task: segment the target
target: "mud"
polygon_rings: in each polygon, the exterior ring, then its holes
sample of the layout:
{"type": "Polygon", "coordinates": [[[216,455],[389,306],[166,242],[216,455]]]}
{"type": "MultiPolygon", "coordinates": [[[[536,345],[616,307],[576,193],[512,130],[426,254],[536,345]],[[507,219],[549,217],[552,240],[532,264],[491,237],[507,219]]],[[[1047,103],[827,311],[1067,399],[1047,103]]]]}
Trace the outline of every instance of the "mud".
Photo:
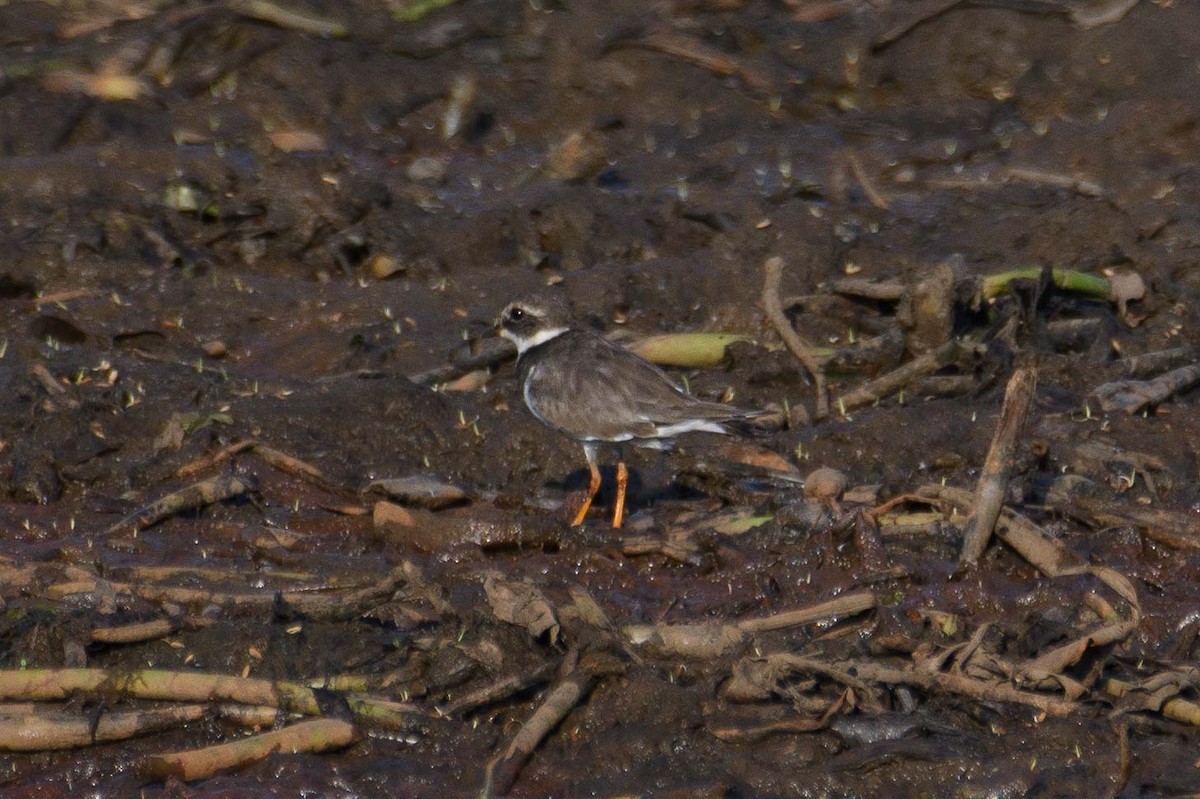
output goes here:
{"type": "MultiPolygon", "coordinates": [[[[174,668],[317,682],[353,675],[370,691],[419,706],[423,715],[406,730],[374,730],[338,753],[285,755],[189,784],[146,782],[134,766],[143,755],[211,744],[240,734],[218,719],[120,743],[0,758],[4,796],[476,796],[487,767],[573,663],[606,652],[593,688],[533,752],[512,785],[512,796],[1169,796],[1200,792],[1193,726],[1100,690],[1104,680],[1194,673],[1200,556],[1184,540],[1200,521],[1200,424],[1194,387],[1136,414],[1102,412],[1090,392],[1129,373],[1124,357],[1195,345],[1200,271],[1199,7],[1147,0],[1092,26],[1113,3],[624,2],[587,4],[462,1],[404,21],[400,3],[305,4],[308,20],[273,19],[255,3],[0,4],[0,530],[0,668],[174,668]],[[696,396],[805,411],[740,452],[701,437],[664,456],[633,451],[628,528],[607,527],[608,488],[584,528],[566,526],[588,478],[578,446],[541,427],[525,410],[509,364],[413,381],[478,348],[506,301],[549,284],[568,294],[585,325],[634,335],[703,330],[750,334],[717,369],[674,371],[696,396]],[[1132,634],[1073,663],[1067,675],[1089,688],[1078,711],[1062,717],[1018,705],[893,685],[865,691],[810,676],[761,701],[738,704],[721,693],[736,661],[765,651],[913,663],[981,636],[989,651],[1024,659],[1077,636],[1096,586],[1083,577],[1047,578],[999,541],[964,575],[957,522],[873,534],[854,524],[857,512],[932,482],[974,489],[1014,362],[1039,369],[1037,396],[1016,464],[1009,502],[1090,564],[1116,569],[1135,585],[1141,616],[1132,634]],[[915,280],[948,262],[965,278],[1029,267],[1140,274],[1149,292],[1128,308],[1039,285],[987,304],[960,301],[940,323],[979,346],[931,382],[842,414],[836,397],[928,349],[907,327],[879,359],[831,370],[833,414],[815,422],[812,383],[772,330],[760,306],[766,258],[784,258],[783,293],[794,328],[820,347],[850,347],[891,329],[902,302],[836,294],[837,279],[915,280]],[[621,625],[740,621],[862,590],[879,597],[873,612],[755,635],[735,651],[697,660],[636,651],[621,625]],[[557,636],[502,621],[483,586],[488,575],[536,587],[562,624],[557,636]],[[234,475],[253,486],[221,501],[193,503],[135,531],[138,510],[201,479],[234,475]],[[394,595],[344,613],[291,600],[372,586],[405,562],[412,568],[394,595]],[[374,480],[424,476],[462,492],[439,507],[366,490],[374,480]],[[1110,515],[1054,507],[1048,491],[1064,471],[1091,479],[1110,515]],[[92,629],[164,617],[182,620],[169,637],[121,646],[93,642],[92,629]],[[804,500],[798,479],[821,466],[841,471],[855,496],[818,506],[804,500]],[[549,670],[522,690],[444,717],[433,711],[500,679],[549,670]],[[820,727],[730,741],[720,731],[823,716],[820,727]],[[1084,333],[1055,338],[1053,323],[1083,319],[1084,333]],[[1157,523],[1131,523],[1128,509],[1166,513],[1157,523]],[[585,591],[609,620],[601,624],[572,589],[585,591]],[[214,459],[230,443],[258,445],[214,459]]],[[[123,706],[127,699],[87,696],[66,703],[81,714],[123,706]]],[[[1195,700],[1194,675],[1176,693],[1195,700]]]]}

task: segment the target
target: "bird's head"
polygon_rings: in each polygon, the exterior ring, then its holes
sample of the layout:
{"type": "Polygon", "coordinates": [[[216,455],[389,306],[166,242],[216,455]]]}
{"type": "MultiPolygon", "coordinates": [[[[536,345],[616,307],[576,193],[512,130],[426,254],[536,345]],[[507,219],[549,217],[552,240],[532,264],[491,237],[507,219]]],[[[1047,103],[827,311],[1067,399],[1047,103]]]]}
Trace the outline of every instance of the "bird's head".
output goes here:
{"type": "Polygon", "coordinates": [[[512,342],[521,354],[567,331],[571,325],[571,309],[565,298],[557,294],[543,294],[523,298],[510,303],[502,310],[496,322],[496,332],[502,337],[512,342]]]}

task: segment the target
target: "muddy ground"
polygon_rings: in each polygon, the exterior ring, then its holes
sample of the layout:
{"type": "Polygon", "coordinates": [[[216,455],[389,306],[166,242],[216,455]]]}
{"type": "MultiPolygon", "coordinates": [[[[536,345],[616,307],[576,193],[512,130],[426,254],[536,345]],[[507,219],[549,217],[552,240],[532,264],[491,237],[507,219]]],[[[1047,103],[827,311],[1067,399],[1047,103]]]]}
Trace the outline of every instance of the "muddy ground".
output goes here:
{"type": "MultiPolygon", "coordinates": [[[[1194,365],[1200,279],[1200,6],[1183,0],[999,2],[816,0],[571,3],[464,0],[439,8],[392,3],[0,3],[0,474],[2,489],[0,668],[183,669],[325,685],[323,715],[353,719],[356,742],[182,781],[147,768],[145,758],[244,736],[220,713],[135,739],[0,756],[3,796],[476,796],[494,759],[551,695],[575,694],[520,768],[492,768],[491,792],[525,796],[1177,796],[1198,793],[1195,656],[1200,604],[1200,424],[1193,378],[1131,413],[1103,409],[1096,387],[1194,365]],[[715,368],[672,370],[697,396],[780,410],[792,423],[735,448],[700,436],[665,457],[636,452],[627,527],[608,527],[609,488],[583,528],[566,525],[587,479],[579,446],[541,427],[525,410],[509,364],[439,369],[483,348],[497,310],[516,295],[548,286],[571,297],[584,324],[632,337],[693,330],[748,334],[715,368]],[[958,566],[963,524],[946,499],[883,503],[930,485],[974,489],[996,427],[1006,384],[1017,366],[1036,368],[1039,382],[1003,497],[1090,572],[1053,576],[996,539],[976,566],[958,566]],[[763,314],[764,261],[779,256],[788,319],[815,346],[847,349],[890,334],[898,345],[866,366],[829,368],[831,413],[818,419],[814,384],[763,314]],[[641,643],[628,625],[746,622],[844,597],[866,597],[868,606],[686,650],[641,643]],[[963,293],[971,278],[1020,267],[1142,277],[1147,293],[1125,306],[1026,277],[991,302],[963,293]],[[958,282],[935,342],[920,341],[906,299],[862,297],[837,281],[897,281],[906,293],[945,262],[958,282]],[[934,376],[850,409],[838,398],[949,339],[963,344],[934,376]],[[376,479],[426,477],[462,490],[444,506],[359,491],[376,479]],[[407,704],[392,723],[371,723],[349,711],[344,687],[407,704]],[[799,479],[821,466],[842,472],[848,494],[806,501],[799,479]],[[209,493],[152,515],[153,503],[201,480],[209,493]],[[138,621],[167,625],[141,639],[105,633],[138,621]],[[1081,649],[1052,668],[1042,656],[1075,640],[1081,649]],[[1165,361],[1143,368],[1129,358],[1167,350],[1165,361]]],[[[52,709],[97,726],[107,714],[154,705],[112,688],[72,692],[58,704],[6,686],[0,738],[52,709]]]]}

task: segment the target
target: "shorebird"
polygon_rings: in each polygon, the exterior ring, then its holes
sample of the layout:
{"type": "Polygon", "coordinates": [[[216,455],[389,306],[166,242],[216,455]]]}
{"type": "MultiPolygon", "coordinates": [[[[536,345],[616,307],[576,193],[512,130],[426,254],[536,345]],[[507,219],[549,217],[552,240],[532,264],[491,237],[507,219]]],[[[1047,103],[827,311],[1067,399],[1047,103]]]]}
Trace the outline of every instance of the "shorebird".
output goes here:
{"type": "MultiPolygon", "coordinates": [[[[660,367],[588,330],[573,327],[571,307],[563,296],[546,292],[511,302],[501,312],[495,325],[499,335],[514,343],[518,351],[518,378],[525,403],[534,416],[545,425],[581,443],[591,476],[586,498],[570,524],[581,525],[601,484],[597,452],[602,445],[627,443],[660,449],[669,448],[677,436],[692,432],[731,434],[730,423],[747,422],[761,414],[724,404],[700,400],[684,392],[660,367]]],[[[628,472],[622,456],[617,459],[617,491],[611,526],[622,527],[628,472]]]]}

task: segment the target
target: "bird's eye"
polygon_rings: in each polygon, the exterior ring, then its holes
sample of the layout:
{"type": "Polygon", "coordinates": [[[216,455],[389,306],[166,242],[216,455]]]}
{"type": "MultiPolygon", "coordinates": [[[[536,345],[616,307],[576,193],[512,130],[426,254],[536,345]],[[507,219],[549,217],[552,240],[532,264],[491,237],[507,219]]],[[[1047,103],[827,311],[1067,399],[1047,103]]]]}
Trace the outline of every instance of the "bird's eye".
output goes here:
{"type": "Polygon", "coordinates": [[[519,321],[524,318],[525,314],[524,310],[518,307],[510,310],[508,315],[509,321],[519,321]]]}

